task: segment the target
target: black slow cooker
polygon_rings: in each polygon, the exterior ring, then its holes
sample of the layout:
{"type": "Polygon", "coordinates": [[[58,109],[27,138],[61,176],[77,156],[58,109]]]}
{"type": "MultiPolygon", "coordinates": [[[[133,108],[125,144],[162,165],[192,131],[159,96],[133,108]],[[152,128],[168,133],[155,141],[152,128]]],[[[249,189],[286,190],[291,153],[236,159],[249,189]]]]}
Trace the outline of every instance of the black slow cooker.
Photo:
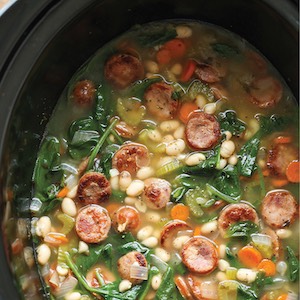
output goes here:
{"type": "Polygon", "coordinates": [[[201,20],[221,26],[238,34],[246,39],[263,53],[279,71],[297,98],[299,85],[298,76],[298,10],[297,1],[279,0],[253,0],[249,1],[237,0],[180,0],[132,0],[128,1],[116,0],[17,0],[0,19],[0,190],[0,219],[1,223],[0,244],[0,299],[40,299],[47,298],[47,291],[42,288],[34,262],[24,259],[24,251],[13,253],[11,245],[16,238],[20,237],[22,247],[30,251],[31,245],[29,204],[31,197],[31,179],[37,152],[45,126],[61,92],[76,69],[97,49],[110,40],[136,24],[142,24],[153,20],[180,18],[201,20]]]}

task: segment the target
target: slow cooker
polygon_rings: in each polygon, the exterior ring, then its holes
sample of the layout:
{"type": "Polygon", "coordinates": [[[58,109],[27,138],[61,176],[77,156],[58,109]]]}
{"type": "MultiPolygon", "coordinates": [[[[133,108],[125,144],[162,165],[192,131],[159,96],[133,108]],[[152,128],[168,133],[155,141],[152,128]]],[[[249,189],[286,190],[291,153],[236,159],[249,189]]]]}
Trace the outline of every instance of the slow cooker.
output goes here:
{"type": "Polygon", "coordinates": [[[253,0],[249,1],[235,0],[188,0],[184,1],[172,0],[133,0],[129,1],[111,0],[18,0],[0,17],[0,156],[1,160],[0,177],[0,218],[1,222],[0,245],[0,299],[47,299],[47,292],[42,286],[34,263],[28,263],[23,252],[15,256],[11,250],[11,244],[18,235],[22,240],[22,246],[30,251],[31,245],[29,204],[31,197],[31,179],[37,152],[46,124],[61,92],[72,75],[88,57],[104,44],[136,24],[141,24],[155,20],[179,18],[200,20],[221,26],[243,37],[263,53],[279,71],[297,98],[299,86],[298,75],[298,36],[299,26],[297,1],[277,0],[253,0]],[[30,284],[23,279],[30,277],[30,284]]]}

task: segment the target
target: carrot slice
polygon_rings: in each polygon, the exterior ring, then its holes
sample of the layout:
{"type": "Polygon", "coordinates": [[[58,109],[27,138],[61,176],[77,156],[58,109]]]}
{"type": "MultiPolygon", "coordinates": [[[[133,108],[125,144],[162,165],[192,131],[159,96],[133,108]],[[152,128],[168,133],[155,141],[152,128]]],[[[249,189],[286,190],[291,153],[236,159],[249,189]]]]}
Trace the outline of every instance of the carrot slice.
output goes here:
{"type": "Polygon", "coordinates": [[[69,190],[67,186],[66,186],[60,190],[57,195],[57,198],[62,198],[66,197],[67,193],[68,195],[69,190]]]}
{"type": "Polygon", "coordinates": [[[279,144],[286,144],[291,143],[292,139],[290,136],[279,136],[274,139],[274,143],[279,144]]]}
{"type": "Polygon", "coordinates": [[[196,226],[194,230],[194,231],[193,235],[196,236],[202,235],[201,234],[201,226],[196,226]]]}
{"type": "Polygon", "coordinates": [[[184,68],[180,78],[181,83],[182,82],[187,82],[192,76],[196,68],[196,62],[193,60],[189,60],[184,68]]]}
{"type": "Polygon", "coordinates": [[[170,62],[171,58],[171,54],[170,50],[162,48],[162,49],[159,50],[156,55],[156,59],[159,64],[168,64],[170,62]]]}
{"type": "Polygon", "coordinates": [[[180,120],[184,123],[187,123],[189,116],[193,111],[198,109],[198,106],[193,102],[185,102],[181,107],[179,112],[179,116],[180,120]]]}
{"type": "Polygon", "coordinates": [[[300,166],[299,161],[295,160],[288,165],[288,166],[286,170],[286,175],[288,180],[291,182],[295,183],[300,182],[300,166]]]}
{"type": "Polygon", "coordinates": [[[181,295],[186,299],[193,299],[193,298],[186,283],[184,278],[181,276],[179,276],[177,275],[174,280],[175,283],[181,295]]]}
{"type": "Polygon", "coordinates": [[[183,204],[177,204],[172,208],[170,213],[171,217],[171,218],[175,220],[175,219],[185,221],[189,218],[189,207],[183,204]]]}
{"type": "Polygon", "coordinates": [[[68,243],[68,239],[65,234],[60,233],[56,232],[50,232],[45,236],[44,241],[45,242],[54,246],[58,246],[62,244],[68,243]]]}
{"type": "Polygon", "coordinates": [[[245,246],[238,251],[238,257],[242,264],[246,266],[247,267],[252,268],[257,267],[260,262],[261,262],[263,258],[261,254],[258,250],[251,246],[245,246]]]}
{"type": "Polygon", "coordinates": [[[260,270],[264,271],[266,276],[274,276],[276,273],[276,266],[273,261],[272,261],[269,259],[264,259],[258,264],[257,269],[260,270]]]}
{"type": "Polygon", "coordinates": [[[287,300],[288,298],[288,294],[283,294],[279,296],[276,300],[287,300]]]}
{"type": "Polygon", "coordinates": [[[284,186],[288,184],[288,180],[286,179],[273,179],[271,182],[273,186],[279,188],[284,186]]]}
{"type": "Polygon", "coordinates": [[[186,46],[184,42],[180,39],[176,38],[169,41],[164,44],[163,48],[169,50],[171,54],[171,57],[177,59],[183,57],[186,52],[186,46]]]}

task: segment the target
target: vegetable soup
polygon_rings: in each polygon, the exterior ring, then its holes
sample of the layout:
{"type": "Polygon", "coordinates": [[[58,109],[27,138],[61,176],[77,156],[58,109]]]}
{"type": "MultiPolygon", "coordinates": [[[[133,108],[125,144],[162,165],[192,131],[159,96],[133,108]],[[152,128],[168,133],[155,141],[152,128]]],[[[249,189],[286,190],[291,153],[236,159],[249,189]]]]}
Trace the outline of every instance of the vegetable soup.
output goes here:
{"type": "Polygon", "coordinates": [[[209,24],[184,20],[169,20],[135,27],[103,47],[77,71],[62,94],[48,124],[39,152],[33,176],[32,231],[42,283],[50,299],[137,299],[141,300],[194,299],[258,299],[269,300],[298,299],[298,243],[299,239],[298,206],[299,192],[298,105],[284,81],[266,58],[243,39],[221,28],[209,24]]]}

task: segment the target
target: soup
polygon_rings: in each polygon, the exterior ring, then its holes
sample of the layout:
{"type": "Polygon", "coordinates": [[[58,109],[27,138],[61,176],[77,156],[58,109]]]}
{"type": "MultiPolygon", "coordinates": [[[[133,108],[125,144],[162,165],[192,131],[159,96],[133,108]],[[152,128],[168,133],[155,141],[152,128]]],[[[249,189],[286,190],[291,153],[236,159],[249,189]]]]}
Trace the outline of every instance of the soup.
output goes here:
{"type": "Polygon", "coordinates": [[[298,299],[298,187],[299,179],[298,134],[297,130],[298,116],[295,99],[277,72],[263,56],[243,39],[218,27],[198,22],[174,20],[135,27],[102,48],[74,75],[60,98],[46,130],[34,171],[34,196],[31,203],[33,236],[36,248],[36,255],[44,287],[50,299],[262,299],[266,300],[298,299]]]}

